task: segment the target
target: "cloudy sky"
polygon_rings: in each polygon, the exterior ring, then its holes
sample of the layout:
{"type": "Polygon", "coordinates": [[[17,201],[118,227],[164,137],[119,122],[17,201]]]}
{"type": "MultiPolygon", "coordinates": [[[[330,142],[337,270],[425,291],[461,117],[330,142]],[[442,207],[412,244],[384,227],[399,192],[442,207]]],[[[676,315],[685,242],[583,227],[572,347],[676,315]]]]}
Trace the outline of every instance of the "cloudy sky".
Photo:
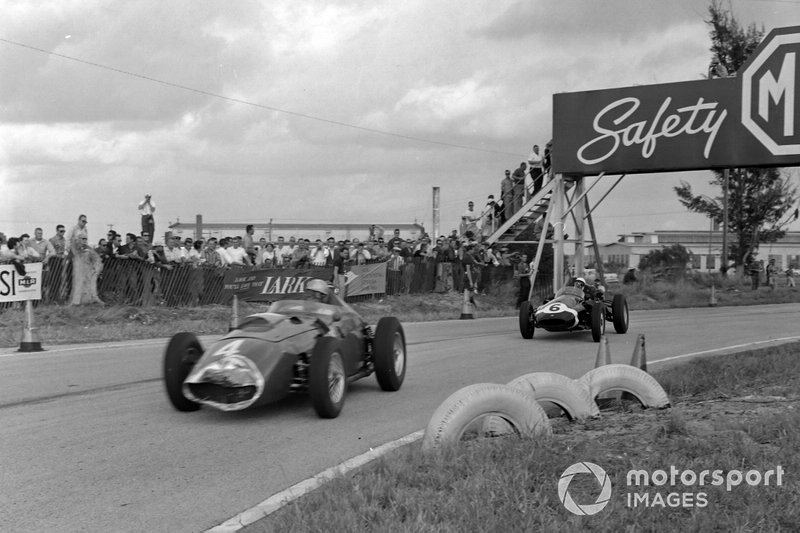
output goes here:
{"type": "MultiPolygon", "coordinates": [[[[709,43],[706,0],[501,0],[237,1],[219,0],[103,1],[81,0],[24,1],[0,0],[0,197],[0,231],[13,236],[41,225],[50,237],[56,224],[73,225],[79,213],[87,213],[91,240],[101,238],[110,225],[122,232],[139,230],[138,202],[149,192],[157,204],[156,231],[162,234],[173,221],[191,222],[198,213],[208,222],[355,222],[386,224],[420,221],[431,229],[432,187],[441,187],[441,232],[454,228],[469,199],[482,207],[488,194],[497,194],[504,169],[517,167],[535,142],[543,145],[552,135],[552,93],[699,79],[707,71],[709,43]]],[[[619,233],[663,229],[708,229],[708,220],[684,211],[671,189],[683,178],[705,193],[709,172],[627,176],[595,213],[601,242],[614,241],[619,233]]],[[[729,0],[739,21],[773,27],[800,25],[800,0],[729,0]]],[[[612,184],[610,179],[592,190],[595,200],[612,184]]]]}

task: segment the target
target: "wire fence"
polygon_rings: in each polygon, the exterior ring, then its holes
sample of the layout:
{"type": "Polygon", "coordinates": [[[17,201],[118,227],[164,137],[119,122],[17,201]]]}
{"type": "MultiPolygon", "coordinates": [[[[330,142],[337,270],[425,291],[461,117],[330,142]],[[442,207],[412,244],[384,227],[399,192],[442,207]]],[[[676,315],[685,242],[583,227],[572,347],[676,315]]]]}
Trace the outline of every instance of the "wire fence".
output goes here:
{"type": "MultiPolygon", "coordinates": [[[[191,263],[160,265],[132,259],[106,258],[97,280],[97,293],[101,300],[108,304],[143,306],[159,305],[174,306],[198,306],[230,303],[232,293],[224,290],[225,275],[232,269],[248,272],[257,268],[243,266],[213,267],[191,263]]],[[[415,257],[401,264],[387,264],[385,289],[381,292],[346,297],[349,302],[366,301],[386,295],[461,292],[467,282],[461,262],[439,262],[431,258],[415,257]]],[[[73,283],[72,261],[62,257],[52,257],[43,264],[41,304],[67,304],[71,302],[73,283]]],[[[477,291],[490,291],[495,287],[509,283],[513,278],[513,267],[488,265],[477,267],[473,277],[477,291]]],[[[307,269],[312,276],[315,271],[330,271],[330,268],[312,266],[307,269]]],[[[551,289],[545,286],[536,288],[548,293],[551,289]]],[[[5,303],[1,307],[8,307],[13,303],[5,303]]]]}

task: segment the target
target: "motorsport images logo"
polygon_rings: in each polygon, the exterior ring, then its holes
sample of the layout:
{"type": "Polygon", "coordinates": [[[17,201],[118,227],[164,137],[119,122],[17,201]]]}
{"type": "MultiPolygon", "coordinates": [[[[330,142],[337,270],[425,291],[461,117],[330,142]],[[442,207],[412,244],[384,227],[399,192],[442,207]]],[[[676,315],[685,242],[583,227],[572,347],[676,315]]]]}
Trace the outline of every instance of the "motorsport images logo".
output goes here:
{"type": "MultiPolygon", "coordinates": [[[[706,487],[724,487],[725,492],[730,492],[738,486],[760,487],[782,487],[785,471],[781,465],[765,471],[753,469],[746,471],[735,469],[725,471],[721,469],[705,469],[699,472],[689,469],[682,470],[672,465],[667,469],[659,469],[651,471],[640,469],[629,469],[625,477],[627,489],[626,504],[627,508],[706,508],[710,502],[706,487]]],[[[589,516],[596,514],[603,510],[610,501],[612,489],[611,481],[603,468],[591,462],[579,462],[568,467],[561,476],[558,483],[558,494],[561,502],[567,510],[576,515],[589,516]],[[582,502],[590,495],[597,493],[598,485],[600,490],[594,503],[577,503],[573,494],[581,495],[577,499],[582,502]]]]}
{"type": "Polygon", "coordinates": [[[610,479],[604,469],[594,463],[588,462],[580,462],[569,466],[562,474],[558,484],[558,494],[561,502],[567,510],[577,515],[593,515],[601,511],[608,503],[610,499],[612,488],[610,479]],[[593,504],[580,504],[576,503],[569,491],[570,485],[577,474],[592,474],[600,488],[600,493],[593,504]]]}

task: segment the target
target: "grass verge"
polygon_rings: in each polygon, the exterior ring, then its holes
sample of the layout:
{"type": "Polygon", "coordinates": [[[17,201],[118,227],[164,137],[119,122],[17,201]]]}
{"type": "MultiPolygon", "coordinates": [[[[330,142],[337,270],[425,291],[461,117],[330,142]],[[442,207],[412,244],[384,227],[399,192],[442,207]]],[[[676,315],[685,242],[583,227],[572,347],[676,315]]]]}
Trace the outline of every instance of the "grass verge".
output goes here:
{"type": "MultiPolygon", "coordinates": [[[[438,454],[422,454],[419,443],[402,448],[349,476],[342,477],[247,528],[246,532],[267,531],[559,531],[796,531],[800,522],[800,488],[795,480],[800,468],[800,386],[799,342],[726,356],[707,357],[653,373],[673,401],[673,408],[661,411],[644,411],[624,401],[597,419],[573,424],[554,418],[554,436],[537,440],[513,438],[478,439],[438,454]],[[565,509],[558,496],[557,483],[566,467],[586,460],[604,468],[613,483],[612,496],[606,508],[593,516],[576,516],[565,509]],[[634,469],[670,471],[671,465],[682,471],[721,470],[723,478],[736,471],[783,469],[782,486],[776,486],[774,473],[769,486],[749,486],[745,481],[727,490],[726,485],[627,486],[627,471],[634,469]],[[631,505],[634,493],[648,498],[648,504],[631,505]]],[[[600,490],[593,476],[579,475],[572,479],[570,494],[578,504],[594,503],[600,490]]]]}

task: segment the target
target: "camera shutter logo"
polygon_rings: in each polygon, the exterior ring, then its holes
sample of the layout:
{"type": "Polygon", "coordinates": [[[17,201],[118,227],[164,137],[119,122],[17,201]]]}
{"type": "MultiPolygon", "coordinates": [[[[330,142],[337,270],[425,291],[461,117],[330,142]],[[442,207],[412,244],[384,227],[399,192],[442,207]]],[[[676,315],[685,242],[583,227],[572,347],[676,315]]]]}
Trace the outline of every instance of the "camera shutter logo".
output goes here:
{"type": "Polygon", "coordinates": [[[612,488],[610,480],[603,468],[591,462],[581,462],[569,466],[563,473],[558,483],[558,494],[561,502],[567,510],[577,515],[593,515],[601,511],[608,503],[610,499],[612,488]],[[600,493],[595,503],[582,505],[576,503],[573,499],[569,492],[569,486],[576,474],[593,474],[601,488],[600,493]]]}

